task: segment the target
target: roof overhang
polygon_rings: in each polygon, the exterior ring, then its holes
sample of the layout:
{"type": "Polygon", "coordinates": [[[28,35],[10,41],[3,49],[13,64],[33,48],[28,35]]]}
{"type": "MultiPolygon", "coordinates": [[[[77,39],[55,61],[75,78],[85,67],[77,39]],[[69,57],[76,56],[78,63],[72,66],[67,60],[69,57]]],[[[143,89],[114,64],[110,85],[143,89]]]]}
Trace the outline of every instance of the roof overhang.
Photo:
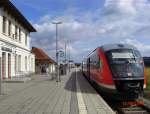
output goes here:
{"type": "Polygon", "coordinates": [[[30,32],[36,32],[36,30],[30,23],[21,13],[9,0],[1,0],[0,3],[0,7],[4,9],[4,11],[6,11],[11,15],[15,17],[15,21],[16,20],[25,28],[30,32]]]}
{"type": "Polygon", "coordinates": [[[55,64],[55,62],[53,61],[50,60],[52,59],[34,59],[38,62],[51,64],[55,64]]]}

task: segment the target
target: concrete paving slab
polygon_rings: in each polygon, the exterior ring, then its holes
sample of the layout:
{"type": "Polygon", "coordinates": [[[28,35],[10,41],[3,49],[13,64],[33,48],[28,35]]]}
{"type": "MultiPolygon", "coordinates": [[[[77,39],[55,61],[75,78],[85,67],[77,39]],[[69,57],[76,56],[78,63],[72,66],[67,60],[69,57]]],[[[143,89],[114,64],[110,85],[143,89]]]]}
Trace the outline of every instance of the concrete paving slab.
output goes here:
{"type": "Polygon", "coordinates": [[[57,83],[56,80],[51,80],[51,76],[43,75],[35,75],[32,79],[32,80],[26,83],[3,83],[2,85],[3,89],[2,87],[3,93],[6,95],[0,96],[0,114],[79,114],[83,113],[85,114],[84,111],[79,111],[77,94],[77,90],[79,92],[77,88],[76,83],[78,81],[79,86],[81,90],[80,95],[81,97],[82,95],[82,102],[81,104],[85,103],[85,106],[79,108],[86,108],[87,114],[98,114],[103,111],[103,112],[108,113],[107,108],[97,101],[101,101],[101,98],[98,97],[96,92],[88,85],[87,81],[83,78],[79,72],[76,73],[74,69],[72,72],[71,72],[67,75],[61,77],[61,82],[57,83]],[[77,76],[77,81],[76,79],[77,76]]]}
{"type": "Polygon", "coordinates": [[[2,80],[2,82],[7,83],[24,83],[31,80],[31,77],[11,77],[13,78],[9,78],[2,80]]]}
{"type": "MultiPolygon", "coordinates": [[[[84,106],[86,109],[88,111],[83,113],[90,114],[116,114],[113,111],[108,105],[102,98],[93,88],[83,76],[79,70],[76,70],[77,81],[78,81],[81,91],[84,101],[84,106]]],[[[78,92],[80,92],[79,90],[78,92]]],[[[80,114],[80,111],[79,112],[80,114]]]]}

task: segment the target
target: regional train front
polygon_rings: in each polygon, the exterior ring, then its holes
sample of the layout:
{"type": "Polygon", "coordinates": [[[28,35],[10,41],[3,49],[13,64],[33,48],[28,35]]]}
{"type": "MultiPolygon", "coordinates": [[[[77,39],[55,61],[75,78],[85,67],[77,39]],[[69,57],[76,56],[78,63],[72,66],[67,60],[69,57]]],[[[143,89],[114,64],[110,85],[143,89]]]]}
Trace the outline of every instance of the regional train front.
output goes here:
{"type": "Polygon", "coordinates": [[[118,92],[128,97],[129,98],[136,98],[143,93],[143,88],[145,87],[144,80],[144,65],[142,57],[138,50],[136,48],[129,45],[118,45],[118,48],[104,48],[106,57],[111,71],[113,80],[116,88],[118,92]]]}

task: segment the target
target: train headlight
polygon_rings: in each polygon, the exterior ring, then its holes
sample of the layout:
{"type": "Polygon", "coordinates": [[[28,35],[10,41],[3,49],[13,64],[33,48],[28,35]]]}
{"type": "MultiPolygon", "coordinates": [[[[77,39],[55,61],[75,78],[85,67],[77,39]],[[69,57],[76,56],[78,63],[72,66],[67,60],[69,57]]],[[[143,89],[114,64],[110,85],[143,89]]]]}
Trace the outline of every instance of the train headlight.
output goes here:
{"type": "Polygon", "coordinates": [[[143,59],[142,59],[138,62],[143,65],[144,63],[143,59]]]}

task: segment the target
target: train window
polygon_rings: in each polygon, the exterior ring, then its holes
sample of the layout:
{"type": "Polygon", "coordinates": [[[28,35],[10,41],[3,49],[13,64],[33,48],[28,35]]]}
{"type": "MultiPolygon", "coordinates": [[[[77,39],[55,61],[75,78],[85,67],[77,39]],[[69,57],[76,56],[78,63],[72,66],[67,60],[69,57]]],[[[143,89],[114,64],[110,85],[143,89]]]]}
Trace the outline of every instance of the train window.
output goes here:
{"type": "Polygon", "coordinates": [[[98,68],[99,68],[99,58],[97,53],[95,53],[95,63],[96,61],[95,67],[98,68]]]}
{"type": "Polygon", "coordinates": [[[140,61],[139,62],[141,56],[140,56],[139,52],[131,49],[113,49],[115,50],[111,50],[107,52],[106,51],[106,56],[108,60],[108,62],[109,64],[114,77],[132,77],[128,74],[132,74],[133,77],[138,77],[142,76],[144,71],[143,66],[140,61]]]}
{"type": "Polygon", "coordinates": [[[96,64],[97,62],[96,67],[98,68],[102,68],[102,62],[98,54],[96,52],[96,64]]]}
{"type": "Polygon", "coordinates": [[[137,61],[133,50],[129,49],[114,49],[116,50],[111,50],[107,52],[106,51],[106,55],[110,64],[115,64],[113,63],[119,64],[123,64],[128,63],[126,64],[131,63],[135,63],[137,61]]]}
{"type": "Polygon", "coordinates": [[[132,52],[112,52],[111,55],[112,53],[112,58],[115,59],[128,58],[134,58],[134,56],[132,52]]]}
{"type": "Polygon", "coordinates": [[[102,68],[103,66],[102,60],[99,60],[99,67],[102,68]]]}
{"type": "Polygon", "coordinates": [[[141,58],[141,55],[139,51],[138,50],[134,50],[134,54],[136,58],[141,58]]]}
{"type": "Polygon", "coordinates": [[[90,58],[90,62],[91,68],[102,68],[102,62],[99,57],[98,53],[94,52],[91,56],[90,58]]]}
{"type": "Polygon", "coordinates": [[[114,59],[131,59],[135,58],[135,56],[132,50],[126,49],[116,49],[114,50],[108,51],[107,54],[109,57],[109,58],[114,59]]]}

